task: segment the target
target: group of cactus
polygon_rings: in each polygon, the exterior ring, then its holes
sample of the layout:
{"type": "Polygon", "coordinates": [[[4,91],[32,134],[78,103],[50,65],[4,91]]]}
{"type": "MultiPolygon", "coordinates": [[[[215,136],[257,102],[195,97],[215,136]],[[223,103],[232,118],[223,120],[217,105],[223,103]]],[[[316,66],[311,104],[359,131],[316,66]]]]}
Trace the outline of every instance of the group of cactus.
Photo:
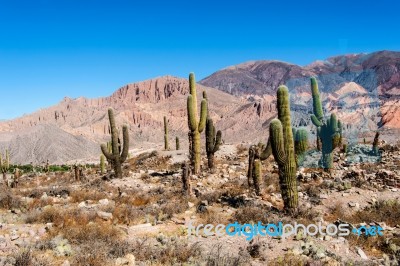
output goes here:
{"type": "Polygon", "coordinates": [[[313,76],[311,79],[311,86],[313,102],[313,113],[311,116],[311,120],[313,124],[317,127],[317,142],[320,141],[321,145],[322,156],[320,161],[320,165],[325,169],[330,170],[333,166],[333,150],[341,144],[342,138],[342,127],[341,123],[337,118],[335,114],[331,114],[330,117],[325,117],[323,112],[322,103],[320,97],[317,80],[313,76]]]}
{"type": "MultiPolygon", "coordinates": [[[[168,125],[168,121],[166,116],[165,115],[163,119],[164,121],[164,148],[166,151],[170,150],[169,142],[168,125]]],[[[180,150],[180,142],[179,137],[176,137],[175,141],[176,143],[176,150],[180,150]]]]}
{"type": "Polygon", "coordinates": [[[187,103],[188,123],[189,131],[188,135],[189,139],[189,154],[191,167],[193,174],[197,174],[200,172],[201,158],[201,143],[200,136],[204,129],[206,130],[206,149],[208,161],[208,166],[212,171],[214,168],[214,155],[218,150],[221,143],[222,131],[216,131],[212,120],[208,114],[208,101],[206,92],[203,90],[203,98],[201,102],[200,116],[198,119],[197,94],[195,79],[194,73],[190,73],[189,78],[189,94],[187,98],[187,103]]]}

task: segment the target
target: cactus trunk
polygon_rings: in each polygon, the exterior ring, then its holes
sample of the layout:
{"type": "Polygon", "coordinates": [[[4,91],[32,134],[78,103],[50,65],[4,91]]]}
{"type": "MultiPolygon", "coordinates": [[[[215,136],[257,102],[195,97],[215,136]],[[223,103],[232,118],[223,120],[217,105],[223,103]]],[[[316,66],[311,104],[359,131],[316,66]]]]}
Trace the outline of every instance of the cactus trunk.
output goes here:
{"type": "Polygon", "coordinates": [[[298,191],[297,193],[296,165],[294,145],[293,132],[291,127],[290,108],[289,94],[286,86],[279,86],[277,94],[278,119],[271,120],[270,129],[270,135],[272,150],[275,159],[278,164],[279,170],[279,175],[281,191],[284,204],[286,210],[292,211],[298,209],[298,191]]]}
{"type": "Polygon", "coordinates": [[[254,188],[257,196],[259,196],[261,195],[262,187],[262,178],[261,167],[261,163],[260,159],[256,159],[254,162],[253,167],[253,178],[254,188]]]}
{"type": "Polygon", "coordinates": [[[101,149],[103,153],[107,160],[111,161],[114,169],[115,177],[118,178],[122,178],[122,163],[126,161],[129,151],[129,135],[128,128],[125,124],[123,127],[123,147],[121,151],[121,148],[118,130],[115,124],[114,114],[111,108],[108,111],[109,119],[111,130],[111,143],[112,153],[109,152],[106,145],[101,145],[101,149]]]}
{"type": "Polygon", "coordinates": [[[179,137],[176,137],[176,150],[180,150],[180,142],[179,137]]]}
{"type": "Polygon", "coordinates": [[[198,120],[197,103],[197,93],[196,91],[194,74],[192,72],[189,76],[189,80],[190,94],[187,99],[187,106],[189,133],[189,153],[191,165],[194,174],[198,174],[200,172],[201,160],[201,155],[200,134],[204,129],[206,125],[207,111],[207,100],[203,99],[201,103],[200,120],[198,120]]]}
{"type": "Polygon", "coordinates": [[[168,134],[168,122],[166,117],[164,115],[164,148],[165,150],[169,150],[170,148],[169,149],[168,134]]]}

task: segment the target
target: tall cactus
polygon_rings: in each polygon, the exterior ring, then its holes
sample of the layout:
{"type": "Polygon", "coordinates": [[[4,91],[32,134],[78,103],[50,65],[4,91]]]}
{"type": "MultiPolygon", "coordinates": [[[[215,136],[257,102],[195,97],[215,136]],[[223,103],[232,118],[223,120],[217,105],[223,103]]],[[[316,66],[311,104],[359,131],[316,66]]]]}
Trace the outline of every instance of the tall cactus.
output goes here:
{"type": "Polygon", "coordinates": [[[179,137],[176,137],[176,150],[180,150],[180,141],[179,137]]]}
{"type": "Polygon", "coordinates": [[[221,143],[222,133],[219,129],[216,133],[215,128],[213,124],[213,120],[211,118],[207,118],[206,127],[206,150],[208,161],[208,166],[210,170],[214,170],[214,155],[219,149],[221,143]]]}
{"type": "Polygon", "coordinates": [[[204,130],[206,125],[207,111],[207,100],[203,99],[201,102],[200,120],[198,120],[197,96],[195,80],[195,77],[193,73],[190,73],[189,80],[190,94],[187,99],[188,124],[190,132],[189,133],[189,138],[190,156],[191,166],[193,170],[193,174],[197,174],[200,172],[201,156],[201,152],[200,137],[200,133],[204,130]]]}
{"type": "Polygon", "coordinates": [[[128,126],[124,125],[122,129],[123,133],[123,147],[122,152],[120,151],[119,134],[118,130],[115,124],[115,121],[113,109],[110,108],[108,111],[109,120],[111,129],[111,139],[112,152],[109,152],[106,145],[101,145],[101,149],[105,157],[112,162],[112,166],[113,166],[116,178],[122,178],[122,163],[127,159],[129,151],[129,137],[128,126]]]}
{"type": "Polygon", "coordinates": [[[164,115],[164,148],[165,150],[169,150],[170,148],[169,149],[168,134],[168,122],[166,117],[164,115]]]}
{"type": "Polygon", "coordinates": [[[333,157],[332,153],[339,143],[338,141],[339,137],[339,133],[338,122],[337,118],[335,114],[331,114],[330,118],[325,121],[325,120],[322,108],[322,103],[320,99],[320,95],[316,78],[312,77],[311,80],[311,86],[313,102],[313,109],[314,113],[311,117],[311,121],[318,129],[318,136],[321,140],[322,148],[321,146],[322,153],[322,157],[320,161],[320,165],[327,170],[331,169],[333,166],[333,157]]]}
{"type": "Polygon", "coordinates": [[[275,160],[278,164],[279,170],[280,185],[285,209],[290,210],[294,210],[298,208],[298,197],[296,173],[296,166],[294,144],[293,134],[291,125],[289,93],[286,86],[279,86],[277,93],[277,97],[278,119],[272,119],[270,126],[270,137],[272,150],[275,160]]]}

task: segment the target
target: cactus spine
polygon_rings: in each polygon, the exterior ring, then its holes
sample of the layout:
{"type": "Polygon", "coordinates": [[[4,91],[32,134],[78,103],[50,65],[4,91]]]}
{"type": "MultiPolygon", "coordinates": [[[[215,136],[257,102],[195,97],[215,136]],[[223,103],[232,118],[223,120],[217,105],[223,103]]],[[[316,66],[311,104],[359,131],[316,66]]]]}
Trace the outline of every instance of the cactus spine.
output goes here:
{"type": "Polygon", "coordinates": [[[176,150],[180,150],[180,141],[179,137],[176,137],[176,150]]]}
{"type": "Polygon", "coordinates": [[[327,170],[331,169],[333,166],[333,158],[332,151],[336,148],[338,144],[339,134],[338,122],[337,118],[335,114],[331,114],[330,118],[325,121],[320,98],[320,95],[316,78],[312,77],[311,80],[311,86],[313,102],[313,108],[314,114],[310,116],[312,122],[318,129],[318,137],[320,138],[322,146],[321,148],[322,152],[322,157],[320,161],[320,165],[327,170]]]}
{"type": "Polygon", "coordinates": [[[169,149],[168,134],[168,122],[166,117],[164,115],[164,148],[165,150],[169,150],[170,148],[169,149]]]}
{"type": "Polygon", "coordinates": [[[100,168],[101,174],[104,174],[105,172],[105,156],[102,154],[100,157],[100,168]]]}
{"type": "Polygon", "coordinates": [[[208,161],[208,166],[210,170],[214,170],[214,155],[219,149],[221,142],[222,133],[219,129],[216,134],[215,129],[215,128],[213,124],[213,120],[211,118],[207,118],[206,127],[206,150],[208,161]]]}
{"type": "Polygon", "coordinates": [[[122,164],[127,158],[129,150],[129,134],[127,125],[123,125],[123,148],[121,153],[120,148],[119,133],[115,123],[115,121],[113,109],[110,108],[108,111],[109,120],[111,129],[111,135],[112,141],[111,139],[112,153],[109,152],[106,145],[101,145],[101,149],[105,157],[112,162],[112,166],[113,166],[116,178],[122,178],[122,164]]]}
{"type": "Polygon", "coordinates": [[[193,170],[193,174],[197,174],[200,172],[201,156],[200,158],[201,153],[200,151],[201,147],[200,142],[200,133],[205,129],[207,114],[207,100],[203,99],[201,102],[200,120],[198,122],[197,94],[196,90],[195,77],[193,73],[190,73],[189,80],[190,94],[187,99],[188,124],[190,132],[189,133],[189,138],[190,156],[191,166],[193,170]]]}
{"type": "Polygon", "coordinates": [[[296,166],[293,135],[291,126],[290,107],[289,94],[286,86],[279,86],[277,93],[277,97],[278,119],[271,120],[270,129],[270,137],[272,150],[275,160],[278,164],[279,170],[280,183],[281,191],[284,202],[285,209],[290,210],[294,210],[298,208],[298,197],[296,173],[296,166]]]}

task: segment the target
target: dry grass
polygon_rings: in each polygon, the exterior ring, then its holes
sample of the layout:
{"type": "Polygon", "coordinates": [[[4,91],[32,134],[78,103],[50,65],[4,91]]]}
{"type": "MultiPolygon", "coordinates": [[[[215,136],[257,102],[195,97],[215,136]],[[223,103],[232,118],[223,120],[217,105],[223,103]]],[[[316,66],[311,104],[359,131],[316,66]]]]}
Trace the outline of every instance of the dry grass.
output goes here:
{"type": "Polygon", "coordinates": [[[13,190],[12,190],[1,185],[0,186],[0,208],[7,209],[17,209],[21,207],[23,205],[22,204],[19,198],[14,194],[13,190]]]}
{"type": "Polygon", "coordinates": [[[314,265],[320,265],[318,264],[312,264],[310,261],[310,259],[302,257],[303,256],[296,256],[292,254],[287,254],[285,255],[277,258],[268,262],[268,265],[275,266],[295,266],[314,265]]]}

